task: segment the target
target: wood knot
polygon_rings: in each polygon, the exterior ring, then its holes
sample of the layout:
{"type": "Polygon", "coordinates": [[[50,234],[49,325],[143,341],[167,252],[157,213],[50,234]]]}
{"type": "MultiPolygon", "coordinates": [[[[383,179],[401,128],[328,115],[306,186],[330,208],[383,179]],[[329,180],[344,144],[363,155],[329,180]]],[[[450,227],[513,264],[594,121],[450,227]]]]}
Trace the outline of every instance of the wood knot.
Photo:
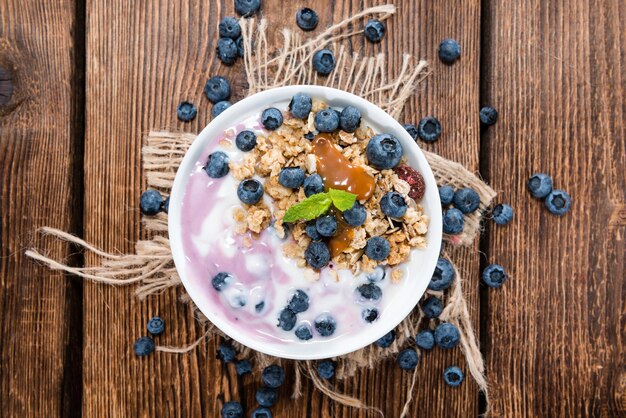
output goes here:
{"type": "Polygon", "coordinates": [[[10,101],[13,94],[14,87],[13,82],[13,75],[12,71],[6,68],[0,67],[0,106],[6,106],[10,101]]]}

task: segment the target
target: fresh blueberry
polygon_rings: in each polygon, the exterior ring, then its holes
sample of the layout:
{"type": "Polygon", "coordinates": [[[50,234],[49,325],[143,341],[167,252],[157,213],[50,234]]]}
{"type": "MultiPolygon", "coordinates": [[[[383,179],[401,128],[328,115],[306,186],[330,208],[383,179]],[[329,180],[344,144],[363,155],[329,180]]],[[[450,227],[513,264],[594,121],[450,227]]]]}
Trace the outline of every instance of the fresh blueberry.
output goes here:
{"type": "Polygon", "coordinates": [[[505,270],[501,265],[495,264],[491,264],[484,269],[481,276],[484,283],[488,286],[492,288],[498,288],[502,286],[506,280],[507,276],[505,270]]]}
{"type": "Polygon", "coordinates": [[[379,316],[379,311],[375,308],[367,308],[362,311],[362,317],[366,322],[371,323],[377,320],[379,316]]]}
{"type": "Polygon", "coordinates": [[[285,167],[280,171],[278,180],[281,185],[287,188],[297,189],[303,185],[305,180],[305,172],[301,168],[297,167],[285,167]]]}
{"type": "Polygon", "coordinates": [[[136,355],[140,357],[146,356],[154,352],[155,348],[155,344],[151,337],[143,336],[135,341],[133,348],[136,355]]]}
{"type": "Polygon", "coordinates": [[[238,56],[242,58],[245,54],[244,44],[244,40],[241,36],[235,41],[236,43],[238,56]]]}
{"type": "Polygon", "coordinates": [[[314,119],[315,128],[320,132],[333,132],[337,130],[339,125],[340,119],[336,112],[333,109],[327,108],[316,113],[314,119]]]}
{"type": "Polygon", "coordinates": [[[562,190],[552,190],[548,196],[546,197],[544,202],[549,212],[555,215],[562,216],[570,210],[571,206],[571,199],[568,193],[562,190]]]}
{"type": "Polygon", "coordinates": [[[389,169],[395,167],[401,160],[403,153],[403,149],[398,139],[389,134],[378,134],[369,140],[366,149],[366,153],[369,163],[376,168],[381,169],[389,169]]]}
{"type": "Polygon", "coordinates": [[[375,342],[380,348],[387,348],[391,346],[394,341],[396,337],[395,331],[393,330],[392,330],[380,338],[375,342]]]}
{"type": "Polygon", "coordinates": [[[370,19],[366,24],[364,28],[364,33],[367,40],[374,43],[377,43],[381,41],[385,34],[386,30],[384,23],[377,19],[370,19]]]}
{"type": "Polygon", "coordinates": [[[552,190],[552,181],[551,177],[546,174],[542,173],[536,173],[530,177],[528,181],[527,186],[532,196],[536,198],[542,199],[549,195],[552,190]]]}
{"type": "Polygon", "coordinates": [[[439,298],[432,296],[424,301],[422,305],[422,310],[427,318],[437,318],[442,313],[443,309],[443,304],[439,298]]]}
{"type": "Polygon", "coordinates": [[[379,300],[382,296],[382,292],[381,288],[372,282],[368,282],[357,287],[357,291],[363,299],[368,300],[379,300]]]}
{"type": "Polygon", "coordinates": [[[446,349],[450,349],[455,347],[458,343],[460,339],[460,334],[456,326],[450,323],[444,322],[437,326],[434,332],[435,342],[438,347],[446,349]]]}
{"type": "Polygon", "coordinates": [[[513,208],[507,204],[498,204],[493,208],[492,213],[492,217],[495,223],[499,225],[505,225],[511,222],[513,218],[514,214],[513,208]]]}
{"type": "Polygon", "coordinates": [[[197,114],[197,109],[195,105],[187,101],[183,101],[178,105],[177,109],[177,113],[178,119],[185,122],[193,120],[197,114]]]}
{"type": "Polygon", "coordinates": [[[365,249],[365,253],[367,256],[369,258],[376,261],[381,261],[387,258],[389,254],[390,250],[390,245],[388,241],[384,238],[379,236],[375,236],[368,239],[365,249]]]}
{"type": "Polygon", "coordinates": [[[164,332],[164,328],[165,324],[161,317],[155,316],[148,321],[147,326],[147,331],[151,334],[156,336],[161,334],[164,332]]]}
{"type": "Polygon", "coordinates": [[[451,366],[446,368],[443,374],[445,383],[452,387],[457,387],[463,382],[464,378],[464,374],[460,368],[456,366],[451,366]]]}
{"type": "Polygon", "coordinates": [[[459,44],[456,40],[452,39],[444,39],[439,46],[438,54],[441,61],[446,64],[452,64],[459,58],[461,53],[461,49],[459,44]]]}
{"type": "Polygon", "coordinates": [[[234,348],[231,344],[225,342],[218,345],[217,351],[216,358],[226,363],[233,362],[236,358],[236,352],[234,348]]]}
{"type": "Polygon", "coordinates": [[[262,312],[265,306],[265,302],[263,301],[259,302],[255,305],[255,312],[260,313],[262,312]]]}
{"type": "Polygon", "coordinates": [[[228,101],[221,101],[216,103],[215,103],[212,108],[211,113],[212,117],[217,117],[227,109],[233,105],[228,101]]]}
{"type": "Polygon", "coordinates": [[[263,384],[270,388],[278,388],[284,383],[285,379],[285,371],[281,366],[277,365],[270,365],[265,368],[262,373],[261,377],[263,384]]]}
{"type": "Polygon", "coordinates": [[[408,207],[404,197],[400,194],[394,191],[388,192],[381,198],[380,203],[380,207],[383,213],[387,216],[394,218],[401,218],[406,212],[408,207]]]}
{"type": "Polygon", "coordinates": [[[223,64],[228,65],[232,65],[236,60],[238,56],[237,46],[234,40],[230,38],[219,38],[217,46],[217,51],[218,57],[223,64]]]}
{"type": "Polygon", "coordinates": [[[439,187],[439,194],[441,202],[441,204],[445,206],[451,204],[453,200],[454,194],[454,188],[448,185],[444,185],[444,186],[439,187]]]}
{"type": "Polygon", "coordinates": [[[141,194],[140,199],[140,211],[145,215],[151,216],[155,215],[160,211],[163,200],[161,193],[158,191],[153,189],[149,189],[141,194]]]}
{"type": "Polygon", "coordinates": [[[296,313],[292,310],[288,308],[284,308],[279,312],[278,322],[277,326],[286,331],[290,331],[294,328],[296,321],[296,313]]]}
{"type": "Polygon", "coordinates": [[[431,350],[434,346],[435,343],[434,334],[431,330],[425,330],[418,333],[415,339],[417,346],[425,350],[431,350]]]}
{"type": "Polygon", "coordinates": [[[310,96],[306,94],[302,93],[296,93],[292,98],[289,104],[289,109],[294,117],[301,119],[307,118],[312,108],[312,100],[310,96]]]}
{"type": "Polygon", "coordinates": [[[256,390],[255,398],[258,404],[263,407],[270,407],[276,404],[278,400],[278,392],[275,388],[267,387],[262,387],[256,390]]]}
{"type": "Polygon", "coordinates": [[[305,7],[299,10],[296,15],[296,22],[299,28],[305,31],[312,31],[317,27],[319,20],[317,13],[313,10],[305,7]]]}
{"type": "Polygon", "coordinates": [[[455,208],[451,208],[444,211],[442,221],[443,231],[445,234],[454,235],[460,234],[464,228],[464,217],[463,213],[459,210],[455,208]]]}
{"type": "Polygon", "coordinates": [[[437,262],[436,267],[428,286],[428,289],[437,291],[441,291],[445,290],[450,287],[455,277],[455,272],[452,263],[448,260],[443,258],[439,258],[437,262]]]}
{"type": "Polygon", "coordinates": [[[381,281],[386,277],[385,270],[382,266],[377,266],[374,270],[366,275],[367,280],[371,282],[379,282],[381,281]]]}
{"type": "Polygon", "coordinates": [[[322,236],[321,236],[317,230],[315,223],[315,221],[312,221],[308,222],[305,228],[305,232],[309,237],[315,241],[320,240],[322,236]]]}
{"type": "Polygon", "coordinates": [[[257,12],[261,7],[261,0],[235,0],[235,9],[237,13],[244,17],[248,17],[257,12]]]}
{"type": "Polygon", "coordinates": [[[417,352],[411,348],[407,348],[402,351],[398,354],[397,361],[401,369],[406,370],[413,370],[417,365],[419,360],[417,352]]]}
{"type": "Polygon", "coordinates": [[[418,126],[418,135],[423,141],[428,142],[432,142],[436,141],[439,137],[441,133],[441,125],[438,119],[432,116],[427,116],[421,120],[418,126]]]}
{"type": "Polygon", "coordinates": [[[313,132],[309,132],[304,135],[304,138],[310,141],[312,141],[315,137],[315,133],[313,132]]]}
{"type": "Polygon", "coordinates": [[[304,188],[305,196],[308,197],[314,194],[320,193],[324,191],[324,186],[322,177],[318,174],[312,174],[307,177],[304,181],[304,188]]]}
{"type": "Polygon", "coordinates": [[[309,245],[305,251],[305,259],[309,265],[313,268],[318,270],[324,267],[329,263],[330,259],[330,252],[327,245],[325,243],[318,241],[312,241],[309,245]]]}
{"type": "Polygon", "coordinates": [[[337,222],[335,217],[331,215],[326,215],[328,216],[323,216],[316,219],[316,226],[317,230],[321,236],[326,237],[330,237],[334,236],[337,230],[337,222]]]}
{"type": "Polygon", "coordinates": [[[219,76],[212,76],[207,82],[204,89],[205,94],[211,103],[215,103],[226,100],[230,99],[231,93],[231,89],[230,84],[226,78],[219,76]]]}
{"type": "Polygon", "coordinates": [[[475,211],[479,207],[480,203],[480,198],[477,192],[470,188],[463,188],[456,191],[453,198],[453,203],[455,207],[465,214],[469,214],[475,211]]]}
{"type": "Polygon", "coordinates": [[[315,319],[314,324],[316,330],[320,335],[325,337],[331,335],[335,332],[336,326],[336,321],[329,315],[324,314],[324,315],[319,316],[315,319]]]}
{"type": "Polygon", "coordinates": [[[307,324],[301,324],[296,328],[295,333],[296,337],[301,340],[305,341],[309,340],[313,337],[311,327],[307,324]]]}
{"type": "Polygon", "coordinates": [[[273,418],[273,416],[271,412],[268,408],[262,407],[260,407],[255,409],[252,413],[251,418],[273,418]]]}
{"type": "Polygon", "coordinates": [[[236,361],[235,366],[237,376],[241,376],[252,372],[252,365],[250,361],[246,359],[244,359],[236,361]]]}
{"type": "Polygon", "coordinates": [[[487,106],[480,109],[480,119],[481,123],[487,126],[490,126],[495,124],[497,120],[498,116],[498,112],[492,107],[487,106]]]}
{"type": "Polygon", "coordinates": [[[320,378],[325,379],[331,379],[335,374],[335,363],[330,360],[325,360],[318,362],[316,366],[317,372],[320,378]]]}
{"type": "Polygon", "coordinates": [[[164,199],[161,205],[161,209],[165,214],[169,213],[169,206],[170,198],[169,196],[165,199],[164,199]]]}
{"type": "Polygon", "coordinates": [[[303,312],[307,310],[309,306],[309,298],[307,294],[303,291],[298,289],[294,294],[290,300],[288,304],[288,308],[294,312],[299,313],[303,312]]]}
{"type": "Polygon", "coordinates": [[[339,125],[342,130],[350,133],[355,132],[360,125],[361,121],[361,114],[359,110],[355,107],[351,106],[347,106],[342,110],[340,114],[339,125]]]}
{"type": "Polygon", "coordinates": [[[240,37],[241,33],[241,28],[237,19],[233,17],[224,17],[219,24],[219,33],[220,37],[230,38],[234,40],[240,37]]]}
{"type": "Polygon", "coordinates": [[[244,412],[243,408],[239,402],[231,401],[224,404],[221,410],[221,418],[244,418],[244,412]]]}
{"type": "Polygon", "coordinates": [[[247,152],[252,150],[257,144],[257,137],[255,133],[249,130],[242,130],[236,137],[235,143],[237,148],[242,151],[247,152]]]}
{"type": "Polygon", "coordinates": [[[223,290],[225,288],[231,283],[233,279],[231,275],[225,272],[221,272],[212,278],[212,285],[214,289],[218,291],[218,292],[223,290]]]}
{"type": "Polygon", "coordinates": [[[365,222],[367,214],[365,208],[362,204],[357,201],[355,201],[354,205],[349,209],[343,212],[343,217],[347,224],[354,227],[361,226],[365,222]]]}
{"type": "Polygon", "coordinates": [[[416,126],[412,124],[404,124],[403,127],[409,134],[413,140],[417,140],[419,134],[416,126]]]}
{"type": "Polygon", "coordinates": [[[335,67],[336,63],[335,57],[332,51],[328,49],[321,49],[323,50],[316,51],[312,58],[312,62],[313,68],[318,74],[322,75],[326,75],[330,74],[335,67]]]}
{"type": "Polygon", "coordinates": [[[263,195],[263,187],[259,181],[255,179],[247,179],[242,181],[239,185],[237,189],[237,194],[240,200],[244,203],[249,205],[253,205],[259,202],[263,195]]]}
{"type": "Polygon", "coordinates": [[[262,114],[261,120],[264,127],[269,130],[276,130],[282,125],[283,121],[283,116],[280,110],[276,108],[272,107],[264,110],[262,114]]]}

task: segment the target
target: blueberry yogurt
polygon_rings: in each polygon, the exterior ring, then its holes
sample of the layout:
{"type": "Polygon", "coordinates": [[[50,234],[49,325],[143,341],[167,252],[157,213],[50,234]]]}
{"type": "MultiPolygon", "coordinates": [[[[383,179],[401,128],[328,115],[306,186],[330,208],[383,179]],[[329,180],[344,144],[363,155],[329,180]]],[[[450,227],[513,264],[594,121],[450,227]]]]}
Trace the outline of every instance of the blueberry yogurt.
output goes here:
{"type": "Polygon", "coordinates": [[[241,120],[209,143],[196,163],[186,186],[182,203],[181,226],[186,275],[208,297],[213,314],[253,339],[288,344],[316,344],[366,330],[371,324],[384,319],[386,309],[400,290],[398,283],[415,274],[408,262],[412,250],[425,247],[428,219],[420,205],[424,187],[417,194],[407,176],[422,176],[407,165],[399,141],[390,134],[373,132],[353,108],[343,113],[345,121],[338,125],[334,122],[343,109],[328,108],[323,102],[298,95],[290,107],[275,105],[241,120]],[[310,113],[295,110],[294,103],[311,104],[310,113]]]}

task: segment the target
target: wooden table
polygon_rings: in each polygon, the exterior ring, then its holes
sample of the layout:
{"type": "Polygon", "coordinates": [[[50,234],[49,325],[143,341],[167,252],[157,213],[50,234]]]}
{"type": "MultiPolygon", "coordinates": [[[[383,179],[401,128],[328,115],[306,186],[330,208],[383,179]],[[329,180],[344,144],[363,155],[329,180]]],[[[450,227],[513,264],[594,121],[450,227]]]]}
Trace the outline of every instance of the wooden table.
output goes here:
{"type": "MultiPolygon", "coordinates": [[[[153,127],[196,132],[210,120],[210,106],[201,92],[208,76],[220,73],[232,79],[237,100],[246,94],[241,64],[227,69],[214,58],[219,17],[234,14],[232,0],[65,0],[1,0],[0,7],[0,145],[1,176],[0,331],[0,415],[20,417],[79,416],[216,417],[224,400],[239,399],[251,409],[256,384],[250,376],[237,380],[234,370],[214,360],[215,342],[204,344],[188,355],[157,354],[139,361],[132,352],[132,341],[144,333],[145,320],[157,313],[168,321],[165,344],[195,341],[203,332],[174,290],[140,303],[129,288],[112,288],[79,281],[35,265],[24,257],[24,249],[36,243],[35,228],[46,224],[72,232],[108,251],[133,252],[133,242],[142,236],[137,198],[144,187],[140,163],[141,138],[153,127]],[[189,125],[177,121],[175,106],[185,98],[200,105],[198,117],[189,125]]],[[[379,46],[355,39],[352,46],[369,54],[385,51],[397,69],[403,51],[430,60],[433,73],[407,106],[405,120],[415,122],[429,113],[439,117],[444,135],[433,145],[422,145],[479,172],[517,212],[514,222],[505,228],[488,226],[479,243],[465,252],[460,268],[467,276],[465,287],[487,365],[493,416],[615,417],[626,413],[626,331],[625,230],[626,4],[623,0],[482,0],[397,0],[398,14],[389,21],[388,34],[379,46]],[[573,211],[561,219],[553,216],[525,190],[526,179],[535,171],[545,171],[573,197],[573,211]],[[479,287],[479,269],[491,261],[505,265],[512,278],[500,291],[479,287]],[[462,60],[448,68],[436,59],[437,44],[445,37],[457,38],[462,46],[462,60]],[[479,128],[478,109],[487,103],[500,111],[499,123],[485,131],[479,128]]],[[[423,356],[411,417],[476,416],[485,406],[471,378],[455,390],[444,385],[441,370],[452,363],[464,364],[459,350],[436,350],[423,356]]],[[[409,377],[390,361],[336,386],[383,410],[389,418],[399,415],[409,377]]],[[[294,24],[295,11],[305,3],[319,12],[322,27],[380,1],[344,0],[264,1],[264,13],[274,31],[294,24]]],[[[329,402],[306,381],[303,399],[289,402],[285,387],[275,417],[363,417],[367,416],[329,402]]],[[[47,241],[39,245],[55,257],[68,257],[75,266],[92,265],[98,261],[67,246],[47,241]]]]}

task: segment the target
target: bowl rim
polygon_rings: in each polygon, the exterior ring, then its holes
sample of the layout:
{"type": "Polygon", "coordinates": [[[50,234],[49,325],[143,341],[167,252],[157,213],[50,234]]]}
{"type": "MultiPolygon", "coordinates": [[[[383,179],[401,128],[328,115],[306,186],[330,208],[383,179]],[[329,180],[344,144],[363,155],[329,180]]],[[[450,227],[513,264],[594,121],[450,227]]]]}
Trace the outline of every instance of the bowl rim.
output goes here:
{"type": "Polygon", "coordinates": [[[397,316],[388,317],[385,321],[388,325],[385,333],[364,338],[360,342],[351,344],[326,344],[335,349],[324,352],[321,345],[315,346],[320,349],[320,353],[310,354],[299,353],[295,350],[277,350],[265,341],[251,339],[229,323],[218,316],[212,315],[208,305],[208,299],[200,296],[201,290],[185,273],[185,259],[180,230],[181,207],[188,175],[196,162],[196,157],[210,142],[215,136],[214,130],[226,120],[241,120],[240,114],[247,115],[253,111],[244,109],[258,102],[268,107],[278,102],[287,101],[296,93],[304,93],[314,97],[338,96],[334,100],[350,103],[360,109],[366,108],[370,118],[379,118],[392,128],[390,133],[397,137],[402,143],[405,155],[409,151],[417,161],[426,186],[425,198],[429,200],[429,213],[428,242],[424,249],[414,249],[410,251],[427,251],[432,254],[425,263],[420,264],[420,275],[426,274],[429,279],[435,269],[442,243],[442,214],[437,185],[431,168],[425,156],[417,144],[399,122],[381,108],[365,99],[350,93],[330,87],[313,85],[294,85],[269,89],[249,96],[234,104],[213,120],[198,134],[185,154],[178,168],[171,191],[168,218],[168,232],[170,245],[175,266],[185,290],[198,308],[219,330],[234,340],[252,349],[275,357],[299,360],[314,360],[340,356],[356,351],[373,343],[391,330],[395,329],[413,310],[425,292],[430,280],[422,280],[413,303],[402,305],[397,316]]]}

